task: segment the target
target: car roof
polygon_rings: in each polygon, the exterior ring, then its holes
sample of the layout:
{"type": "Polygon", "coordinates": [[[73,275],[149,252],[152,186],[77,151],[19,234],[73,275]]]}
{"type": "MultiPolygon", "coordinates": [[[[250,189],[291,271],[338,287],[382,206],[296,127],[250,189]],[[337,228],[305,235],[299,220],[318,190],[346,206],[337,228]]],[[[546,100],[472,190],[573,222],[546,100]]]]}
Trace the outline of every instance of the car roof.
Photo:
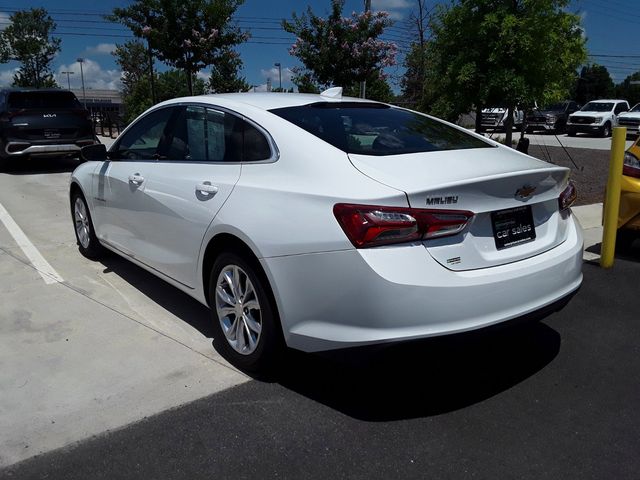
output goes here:
{"type": "Polygon", "coordinates": [[[625,100],[617,99],[599,99],[595,100],[592,100],[586,103],[595,102],[612,102],[625,103],[629,103],[625,100]]]}
{"type": "Polygon", "coordinates": [[[197,96],[177,98],[163,102],[163,105],[168,105],[173,103],[192,102],[196,101],[199,102],[210,103],[213,105],[222,105],[243,104],[264,110],[269,110],[279,108],[302,106],[320,102],[325,102],[338,103],[345,102],[352,103],[356,102],[369,103],[380,103],[364,99],[348,97],[335,98],[318,94],[285,93],[273,92],[248,92],[244,93],[209,94],[197,96]]]}

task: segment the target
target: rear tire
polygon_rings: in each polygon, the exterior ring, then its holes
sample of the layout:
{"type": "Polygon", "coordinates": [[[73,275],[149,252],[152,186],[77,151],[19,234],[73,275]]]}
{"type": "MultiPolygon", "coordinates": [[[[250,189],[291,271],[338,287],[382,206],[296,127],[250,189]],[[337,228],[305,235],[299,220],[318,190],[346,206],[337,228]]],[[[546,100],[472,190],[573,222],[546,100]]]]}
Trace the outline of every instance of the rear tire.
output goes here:
{"type": "Polygon", "coordinates": [[[228,251],[220,254],[214,263],[210,275],[208,298],[214,326],[214,346],[222,356],[239,369],[250,373],[263,375],[273,373],[284,350],[284,343],[277,311],[268,280],[256,262],[248,259],[233,251],[228,251]]]}
{"type": "Polygon", "coordinates": [[[71,198],[71,211],[75,234],[80,253],[87,258],[92,260],[96,260],[103,256],[105,252],[105,248],[100,243],[96,235],[87,203],[81,192],[75,192],[71,198]]]}

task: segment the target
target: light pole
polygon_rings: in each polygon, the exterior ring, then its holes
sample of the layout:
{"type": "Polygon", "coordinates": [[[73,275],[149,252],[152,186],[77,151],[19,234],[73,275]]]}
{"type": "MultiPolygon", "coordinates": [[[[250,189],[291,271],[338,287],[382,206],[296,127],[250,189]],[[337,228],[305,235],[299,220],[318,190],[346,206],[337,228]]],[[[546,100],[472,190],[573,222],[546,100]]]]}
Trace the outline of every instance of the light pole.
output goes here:
{"type": "Polygon", "coordinates": [[[71,71],[62,71],[61,74],[65,74],[67,75],[68,85],[68,90],[71,90],[70,85],[70,74],[75,74],[75,72],[71,71]]]}
{"type": "Polygon", "coordinates": [[[274,66],[278,67],[279,75],[279,91],[282,92],[282,84],[281,67],[281,63],[277,62],[279,63],[275,63],[274,66]]]}
{"type": "MultiPolygon", "coordinates": [[[[362,98],[366,98],[366,79],[361,82],[360,97],[362,98]]],[[[370,12],[371,8],[371,0],[365,0],[364,4],[365,10],[365,12],[370,12]]]]}
{"type": "Polygon", "coordinates": [[[86,108],[86,97],[84,80],[83,71],[83,65],[84,59],[82,58],[77,58],[77,62],[79,62],[81,71],[82,90],[83,92],[83,103],[85,110],[86,108]]]}

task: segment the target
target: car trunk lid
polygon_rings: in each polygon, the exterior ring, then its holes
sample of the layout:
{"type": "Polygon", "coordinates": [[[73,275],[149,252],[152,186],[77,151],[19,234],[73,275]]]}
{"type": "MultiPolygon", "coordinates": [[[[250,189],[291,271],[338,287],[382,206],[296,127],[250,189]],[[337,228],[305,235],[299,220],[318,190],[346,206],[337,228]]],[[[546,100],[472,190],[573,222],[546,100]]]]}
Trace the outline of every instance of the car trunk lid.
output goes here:
{"type": "Polygon", "coordinates": [[[457,235],[424,241],[427,252],[442,265],[452,270],[467,270],[490,267],[521,260],[544,252],[562,243],[567,238],[568,214],[559,211],[558,198],[568,183],[568,169],[551,165],[506,148],[483,148],[477,149],[384,156],[349,155],[354,166],[364,174],[384,184],[405,191],[411,208],[430,209],[467,210],[475,214],[467,228],[457,235]]]}

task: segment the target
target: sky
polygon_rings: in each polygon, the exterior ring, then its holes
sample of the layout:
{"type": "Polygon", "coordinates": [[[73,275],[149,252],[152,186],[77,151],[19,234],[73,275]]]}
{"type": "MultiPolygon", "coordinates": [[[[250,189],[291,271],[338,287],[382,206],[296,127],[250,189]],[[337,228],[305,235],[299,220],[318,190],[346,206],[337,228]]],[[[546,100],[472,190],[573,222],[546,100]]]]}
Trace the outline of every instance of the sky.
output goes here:
{"type": "MultiPolygon", "coordinates": [[[[125,42],[131,35],[127,29],[119,25],[106,22],[101,15],[108,13],[115,7],[127,6],[131,0],[103,0],[96,2],[81,0],[21,0],[17,3],[0,0],[0,28],[6,26],[10,15],[17,10],[43,6],[58,24],[55,35],[62,39],[61,50],[53,62],[53,70],[60,85],[66,88],[69,79],[71,88],[81,88],[79,58],[84,58],[83,71],[86,88],[103,89],[119,89],[120,72],[111,54],[116,44],[125,42]],[[67,80],[66,71],[73,72],[67,80]]],[[[266,88],[268,78],[276,88],[279,81],[277,63],[281,64],[283,88],[291,88],[291,68],[300,63],[287,52],[295,37],[280,29],[280,19],[291,17],[292,12],[302,13],[309,5],[316,14],[324,15],[329,11],[330,0],[246,0],[235,15],[239,26],[251,33],[252,38],[238,49],[244,64],[242,74],[248,83],[260,91],[266,88]]],[[[605,65],[616,83],[640,69],[640,43],[635,41],[640,21],[639,0],[572,0],[568,10],[580,14],[585,31],[590,62],[605,65]]],[[[408,47],[412,36],[406,24],[416,4],[416,0],[372,0],[372,9],[388,11],[395,24],[385,32],[383,39],[396,42],[399,48],[398,66],[390,68],[387,72],[396,92],[402,73],[402,54],[408,47]]],[[[17,63],[0,64],[0,86],[10,86],[17,63]]],[[[364,0],[345,0],[345,14],[364,9],[364,0]]],[[[427,0],[427,7],[432,7],[441,0],[427,0]]],[[[201,72],[201,76],[208,77],[207,72],[201,72]]],[[[160,70],[167,67],[157,66],[160,70]]]]}

